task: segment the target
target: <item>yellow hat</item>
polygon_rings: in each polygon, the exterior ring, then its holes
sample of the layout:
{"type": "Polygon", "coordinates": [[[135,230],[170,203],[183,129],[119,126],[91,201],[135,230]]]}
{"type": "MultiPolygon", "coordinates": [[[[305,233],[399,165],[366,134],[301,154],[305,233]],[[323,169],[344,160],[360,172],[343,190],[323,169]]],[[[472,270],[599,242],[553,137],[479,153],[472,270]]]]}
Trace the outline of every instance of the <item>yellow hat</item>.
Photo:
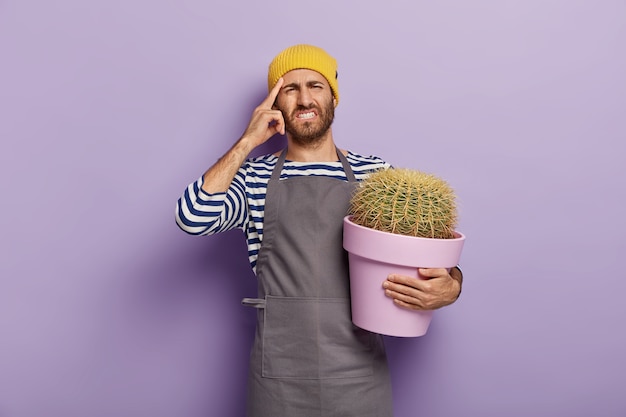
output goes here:
{"type": "Polygon", "coordinates": [[[316,71],[326,78],[332,90],[333,95],[338,104],[339,98],[337,75],[337,61],[325,51],[319,47],[303,44],[288,47],[278,54],[269,65],[268,78],[268,89],[271,90],[280,78],[289,71],[296,69],[308,69],[316,71]]]}

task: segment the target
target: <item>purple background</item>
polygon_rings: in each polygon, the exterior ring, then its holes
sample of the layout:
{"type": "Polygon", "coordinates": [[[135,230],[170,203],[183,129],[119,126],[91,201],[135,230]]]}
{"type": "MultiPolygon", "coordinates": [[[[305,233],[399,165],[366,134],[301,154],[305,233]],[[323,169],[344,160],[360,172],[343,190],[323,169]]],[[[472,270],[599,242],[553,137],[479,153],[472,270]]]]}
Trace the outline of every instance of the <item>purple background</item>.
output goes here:
{"type": "MultiPolygon", "coordinates": [[[[461,218],[459,229],[468,236],[462,260],[466,279],[463,296],[455,305],[437,312],[428,335],[418,339],[388,339],[397,417],[625,416],[626,408],[624,231],[626,108],[626,2],[567,0],[386,1],[367,6],[357,2],[230,1],[60,0],[56,2],[5,0],[0,2],[0,180],[2,196],[0,286],[0,417],[189,417],[242,415],[248,352],[252,338],[253,312],[239,305],[242,297],[255,295],[255,280],[246,265],[244,242],[238,231],[209,238],[188,237],[174,226],[174,204],[180,193],[239,138],[251,111],[266,94],[266,65],[283,47],[302,42],[320,45],[340,60],[340,99],[334,131],[339,146],[382,157],[397,166],[418,168],[444,176],[458,192],[461,218]]],[[[282,145],[277,138],[264,151],[282,145]]]]}

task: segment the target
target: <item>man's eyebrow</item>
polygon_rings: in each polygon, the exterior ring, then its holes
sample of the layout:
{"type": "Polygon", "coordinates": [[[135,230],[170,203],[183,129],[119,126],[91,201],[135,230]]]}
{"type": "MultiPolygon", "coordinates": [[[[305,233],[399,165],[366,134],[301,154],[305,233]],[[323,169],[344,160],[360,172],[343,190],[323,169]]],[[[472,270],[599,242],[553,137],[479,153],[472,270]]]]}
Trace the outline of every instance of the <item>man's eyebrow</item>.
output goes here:
{"type": "Polygon", "coordinates": [[[292,83],[283,85],[281,88],[281,89],[290,88],[299,88],[299,84],[295,82],[292,83]]]}
{"type": "MultiPolygon", "coordinates": [[[[291,82],[293,83],[286,84],[281,87],[281,89],[293,88],[297,88],[298,90],[301,86],[301,84],[297,82],[291,82]]],[[[305,84],[306,86],[323,85],[323,82],[318,80],[313,80],[311,81],[307,81],[305,84]]]]}

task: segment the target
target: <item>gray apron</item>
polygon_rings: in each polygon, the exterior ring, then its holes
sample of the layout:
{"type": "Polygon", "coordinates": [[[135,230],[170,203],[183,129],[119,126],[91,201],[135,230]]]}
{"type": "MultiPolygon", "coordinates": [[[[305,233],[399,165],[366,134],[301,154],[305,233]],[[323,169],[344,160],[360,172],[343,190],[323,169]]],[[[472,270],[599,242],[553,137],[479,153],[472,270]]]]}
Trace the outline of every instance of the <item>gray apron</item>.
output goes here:
{"type": "Polygon", "coordinates": [[[317,176],[305,176],[279,181],[286,154],[285,149],[276,164],[267,188],[262,246],[257,261],[258,299],[243,299],[244,304],[257,308],[257,327],[252,351],[248,383],[247,416],[252,417],[389,417],[393,415],[390,381],[382,337],[354,326],[351,321],[349,279],[347,255],[342,246],[342,221],[347,212],[352,189],[357,183],[349,164],[342,152],[336,151],[349,181],[317,176]]]}

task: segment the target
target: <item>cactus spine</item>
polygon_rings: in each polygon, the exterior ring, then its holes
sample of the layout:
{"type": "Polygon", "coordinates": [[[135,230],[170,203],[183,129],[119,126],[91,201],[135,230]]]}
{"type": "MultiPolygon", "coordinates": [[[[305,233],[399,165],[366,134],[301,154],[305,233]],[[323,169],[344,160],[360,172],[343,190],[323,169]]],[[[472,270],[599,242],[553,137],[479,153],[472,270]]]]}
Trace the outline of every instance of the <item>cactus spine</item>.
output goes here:
{"type": "Polygon", "coordinates": [[[350,210],[353,222],[360,225],[382,231],[404,235],[431,238],[447,239],[455,237],[454,232],[457,221],[457,212],[454,192],[446,181],[433,175],[410,169],[395,168],[375,172],[361,182],[351,199],[350,210]]]}

